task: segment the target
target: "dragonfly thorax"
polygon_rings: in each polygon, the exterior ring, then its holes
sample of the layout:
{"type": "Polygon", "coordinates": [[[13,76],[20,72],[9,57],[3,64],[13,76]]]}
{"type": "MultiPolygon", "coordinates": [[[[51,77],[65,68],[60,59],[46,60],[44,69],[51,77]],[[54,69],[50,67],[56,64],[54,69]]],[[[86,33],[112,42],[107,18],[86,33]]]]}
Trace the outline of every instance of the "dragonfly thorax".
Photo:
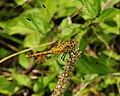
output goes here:
{"type": "Polygon", "coordinates": [[[76,48],[74,47],[77,46],[78,42],[79,41],[71,40],[70,43],[72,48],[76,48]]]}

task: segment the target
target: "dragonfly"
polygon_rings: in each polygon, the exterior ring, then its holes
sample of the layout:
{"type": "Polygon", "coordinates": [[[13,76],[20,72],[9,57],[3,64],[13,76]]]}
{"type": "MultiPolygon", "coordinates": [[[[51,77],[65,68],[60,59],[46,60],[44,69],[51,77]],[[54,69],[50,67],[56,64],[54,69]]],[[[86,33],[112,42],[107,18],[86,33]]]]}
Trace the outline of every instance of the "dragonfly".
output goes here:
{"type": "Polygon", "coordinates": [[[50,49],[50,50],[36,53],[30,54],[31,55],[26,55],[27,58],[38,57],[42,55],[53,54],[59,53],[63,53],[62,57],[60,58],[64,60],[65,57],[68,52],[69,54],[69,52],[73,50],[71,49],[73,49],[77,46],[78,42],[74,40],[70,40],[72,41],[66,42],[63,41],[62,43],[58,44],[50,49]]]}
{"type": "MultiPolygon", "coordinates": [[[[75,48],[78,43],[78,42],[74,40],[70,40],[72,41],[66,42],[63,41],[62,43],[58,43],[57,45],[52,47],[50,50],[41,52],[35,53],[28,55],[25,56],[28,58],[36,57],[37,58],[36,63],[38,63],[45,62],[45,58],[44,55],[50,54],[63,53],[62,57],[60,58],[64,61],[65,61],[65,57],[67,53],[70,53],[74,48],[75,50],[75,48]]],[[[31,70],[35,68],[34,67],[37,65],[35,64],[36,65],[29,67],[31,68],[27,68],[29,69],[24,72],[26,74],[30,73],[31,70]]]]}

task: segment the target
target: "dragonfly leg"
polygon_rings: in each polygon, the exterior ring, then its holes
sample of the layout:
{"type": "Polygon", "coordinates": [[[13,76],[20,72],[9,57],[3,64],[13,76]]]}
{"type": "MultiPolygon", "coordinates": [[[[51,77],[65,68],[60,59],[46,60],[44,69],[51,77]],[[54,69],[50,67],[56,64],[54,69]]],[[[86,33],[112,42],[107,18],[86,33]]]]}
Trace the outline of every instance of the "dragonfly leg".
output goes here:
{"type": "Polygon", "coordinates": [[[68,52],[70,57],[70,53],[72,52],[71,48],[69,51],[68,49],[66,53],[65,51],[61,58],[63,61],[68,61],[66,60],[65,59],[65,58],[68,52]]]}

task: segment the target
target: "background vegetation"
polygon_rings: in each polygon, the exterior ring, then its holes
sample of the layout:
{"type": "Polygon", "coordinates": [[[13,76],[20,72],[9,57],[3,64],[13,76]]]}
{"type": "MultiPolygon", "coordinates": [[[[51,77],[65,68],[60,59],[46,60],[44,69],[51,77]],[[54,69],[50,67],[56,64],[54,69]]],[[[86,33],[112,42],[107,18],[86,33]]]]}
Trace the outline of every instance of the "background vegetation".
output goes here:
{"type": "Polygon", "coordinates": [[[0,95],[3,96],[47,96],[51,94],[57,82],[57,76],[62,70],[66,63],[67,62],[62,61],[61,58],[62,54],[55,54],[43,56],[39,61],[39,65],[34,58],[26,58],[25,55],[30,54],[37,51],[45,51],[50,49],[54,45],[51,45],[52,42],[57,40],[62,41],[70,41],[74,34],[74,37],[73,39],[79,41],[78,47],[83,51],[77,62],[75,71],[71,79],[68,87],[65,93],[65,96],[120,96],[120,9],[120,4],[119,0],[0,0],[0,62],[0,95]],[[29,48],[28,51],[24,49],[29,48]],[[6,57],[10,55],[12,57],[6,57]],[[45,60],[45,63],[41,62],[45,60]],[[31,70],[29,69],[33,66],[31,70]]]}

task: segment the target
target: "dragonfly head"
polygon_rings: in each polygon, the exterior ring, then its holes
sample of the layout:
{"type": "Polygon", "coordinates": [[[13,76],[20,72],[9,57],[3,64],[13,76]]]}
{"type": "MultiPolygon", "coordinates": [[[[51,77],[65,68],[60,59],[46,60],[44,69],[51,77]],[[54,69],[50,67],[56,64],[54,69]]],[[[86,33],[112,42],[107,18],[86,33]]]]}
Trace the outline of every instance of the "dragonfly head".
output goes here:
{"type": "Polygon", "coordinates": [[[73,47],[77,46],[78,42],[79,41],[71,40],[70,43],[72,48],[75,48],[73,47]]]}

